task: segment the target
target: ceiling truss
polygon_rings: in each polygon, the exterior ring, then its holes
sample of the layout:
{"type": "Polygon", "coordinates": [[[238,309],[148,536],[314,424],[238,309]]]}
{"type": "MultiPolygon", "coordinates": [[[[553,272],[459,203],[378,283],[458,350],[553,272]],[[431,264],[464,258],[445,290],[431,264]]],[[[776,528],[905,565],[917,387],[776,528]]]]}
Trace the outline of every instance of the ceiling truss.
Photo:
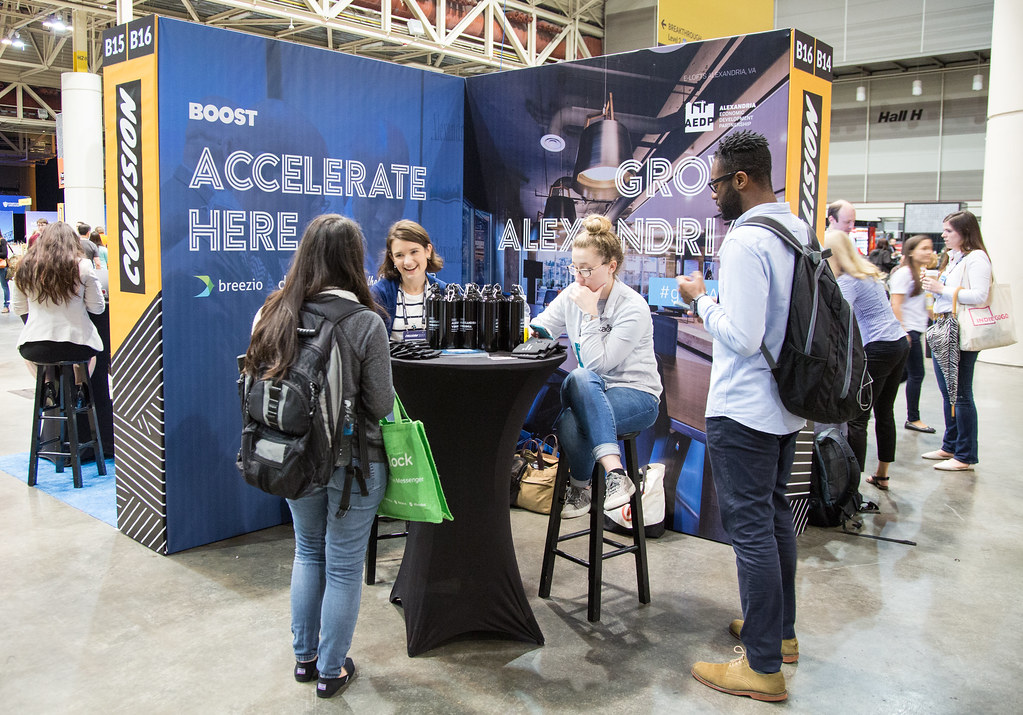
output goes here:
{"type": "MultiPolygon", "coordinates": [[[[130,7],[133,18],[154,14],[417,67],[432,71],[464,76],[593,56],[602,50],[605,0],[146,0],[133,3],[121,0],[122,14],[130,7]]],[[[68,22],[83,23],[89,72],[102,72],[102,30],[117,24],[117,1],[0,0],[0,36],[13,38],[16,32],[26,46],[0,45],[0,164],[31,163],[49,160],[55,153],[56,114],[60,111],[60,74],[73,71],[73,43],[70,33],[57,35],[41,23],[57,12],[68,22]]]]}

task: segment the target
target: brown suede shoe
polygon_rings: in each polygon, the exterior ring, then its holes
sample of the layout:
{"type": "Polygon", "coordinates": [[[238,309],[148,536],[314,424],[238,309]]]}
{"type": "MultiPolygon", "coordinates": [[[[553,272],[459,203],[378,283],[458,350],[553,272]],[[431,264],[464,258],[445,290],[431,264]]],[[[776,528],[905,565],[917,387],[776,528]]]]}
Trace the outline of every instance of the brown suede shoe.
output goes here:
{"type": "MultiPolygon", "coordinates": [[[[797,663],[799,659],[798,638],[782,639],[781,651],[783,663],[790,664],[797,663]]],[[[744,621],[743,619],[735,619],[730,623],[729,632],[737,639],[741,640],[740,634],[744,621]]]]}
{"type": "Polygon", "coordinates": [[[703,684],[725,693],[741,696],[747,696],[756,700],[774,702],[787,700],[787,691],[784,677],[782,673],[761,674],[753,670],[747,662],[742,646],[736,646],[735,650],[740,653],[740,657],[726,663],[718,664],[703,662],[696,662],[691,669],[692,676],[703,684]]]}

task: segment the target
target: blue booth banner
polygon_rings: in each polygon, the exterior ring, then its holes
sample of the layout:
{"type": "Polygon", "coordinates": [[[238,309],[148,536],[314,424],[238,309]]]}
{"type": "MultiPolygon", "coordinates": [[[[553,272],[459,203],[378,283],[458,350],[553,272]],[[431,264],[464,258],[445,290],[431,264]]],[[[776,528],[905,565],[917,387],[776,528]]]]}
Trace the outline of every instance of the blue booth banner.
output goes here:
{"type": "MultiPolygon", "coordinates": [[[[254,313],[281,283],[306,224],[319,213],[339,212],[360,222],[368,242],[366,272],[376,274],[389,224],[406,217],[423,224],[446,263],[440,277],[452,281],[523,283],[537,309],[567,283],[571,241],[586,213],[603,212],[615,224],[627,255],[622,277],[659,308],[674,306],[674,275],[699,269],[713,282],[716,256],[726,231],[706,185],[717,142],[734,127],[764,132],[772,146],[776,192],[813,225],[821,229],[830,109],[830,76],[803,61],[806,47],[826,48],[798,32],[783,30],[549,65],[464,79],[152,15],[103,33],[108,225],[119,529],[157,552],[171,553],[286,521],[286,504],[243,483],[235,468],[240,426],[236,357],[246,350],[254,313]],[[578,177],[599,147],[588,130],[603,119],[617,121],[622,160],[606,176],[578,177]]],[[[702,440],[710,339],[672,310],[654,314],[656,346],[665,386],[661,418],[642,444],[644,458],[667,463],[669,527],[720,539],[715,520],[691,506],[711,503],[702,440]]],[[[541,402],[557,397],[551,388],[538,398],[534,426],[545,429],[541,402]]]]}

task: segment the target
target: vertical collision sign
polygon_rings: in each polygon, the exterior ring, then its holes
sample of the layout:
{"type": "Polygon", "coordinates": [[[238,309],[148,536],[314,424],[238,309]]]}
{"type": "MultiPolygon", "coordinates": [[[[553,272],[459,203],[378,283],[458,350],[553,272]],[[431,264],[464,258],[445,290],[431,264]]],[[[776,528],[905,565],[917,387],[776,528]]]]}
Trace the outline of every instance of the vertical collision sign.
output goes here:
{"type": "Polygon", "coordinates": [[[140,147],[142,128],[142,89],[140,80],[132,80],[116,86],[115,95],[117,204],[120,245],[119,268],[121,292],[145,294],[144,228],[142,154],[140,147]]]}
{"type": "Polygon", "coordinates": [[[789,94],[789,121],[786,175],[786,200],[794,212],[821,234],[825,212],[821,210],[821,202],[827,198],[827,164],[830,129],[832,66],[833,51],[831,47],[798,30],[792,30],[792,59],[789,94]]]}

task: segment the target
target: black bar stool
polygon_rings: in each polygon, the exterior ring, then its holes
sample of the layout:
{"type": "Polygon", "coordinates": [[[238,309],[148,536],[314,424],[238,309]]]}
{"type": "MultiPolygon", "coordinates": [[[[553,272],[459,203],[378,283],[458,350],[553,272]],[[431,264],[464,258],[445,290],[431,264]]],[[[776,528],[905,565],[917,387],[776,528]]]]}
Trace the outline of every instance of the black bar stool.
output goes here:
{"type": "Polygon", "coordinates": [[[381,520],[380,516],[375,515],[368,542],[366,560],[365,585],[373,585],[375,582],[375,577],[377,553],[377,544],[378,540],[401,538],[408,536],[408,522],[404,522],[404,530],[396,532],[381,534],[378,533],[378,526],[381,520]]]}
{"type": "Polygon", "coordinates": [[[540,598],[548,598],[550,594],[556,555],[587,568],[588,580],[587,617],[590,622],[600,621],[600,613],[603,560],[630,553],[635,555],[638,594],[640,603],[645,604],[651,601],[638,459],[635,441],[639,431],[617,436],[624,444],[625,467],[637,489],[631,498],[633,545],[625,545],[604,536],[604,514],[603,507],[605,488],[604,473],[599,463],[595,465],[592,476],[592,497],[589,528],[560,536],[560,529],[569,480],[568,460],[562,454],[555,482],[555,492],[549,519],[539,590],[540,598]],[[589,550],[587,561],[558,549],[558,543],[589,535],[589,550]],[[603,552],[604,543],[615,549],[603,552]]]}
{"type": "Polygon", "coordinates": [[[106,475],[106,469],[102,444],[89,378],[76,390],[75,377],[75,365],[81,365],[80,370],[87,374],[89,361],[66,361],[54,363],[36,363],[37,375],[34,403],[28,486],[36,486],[39,457],[54,458],[56,473],[63,473],[66,460],[71,464],[73,476],[73,486],[80,489],[83,485],[81,471],[81,452],[91,447],[94,452],[99,475],[106,475]],[[77,415],[87,414],[92,438],[86,441],[80,441],[77,415]],[[44,433],[46,422],[59,421],[60,427],[58,436],[46,437],[44,433]],[[51,445],[55,445],[54,449],[47,449],[51,445]]]}

